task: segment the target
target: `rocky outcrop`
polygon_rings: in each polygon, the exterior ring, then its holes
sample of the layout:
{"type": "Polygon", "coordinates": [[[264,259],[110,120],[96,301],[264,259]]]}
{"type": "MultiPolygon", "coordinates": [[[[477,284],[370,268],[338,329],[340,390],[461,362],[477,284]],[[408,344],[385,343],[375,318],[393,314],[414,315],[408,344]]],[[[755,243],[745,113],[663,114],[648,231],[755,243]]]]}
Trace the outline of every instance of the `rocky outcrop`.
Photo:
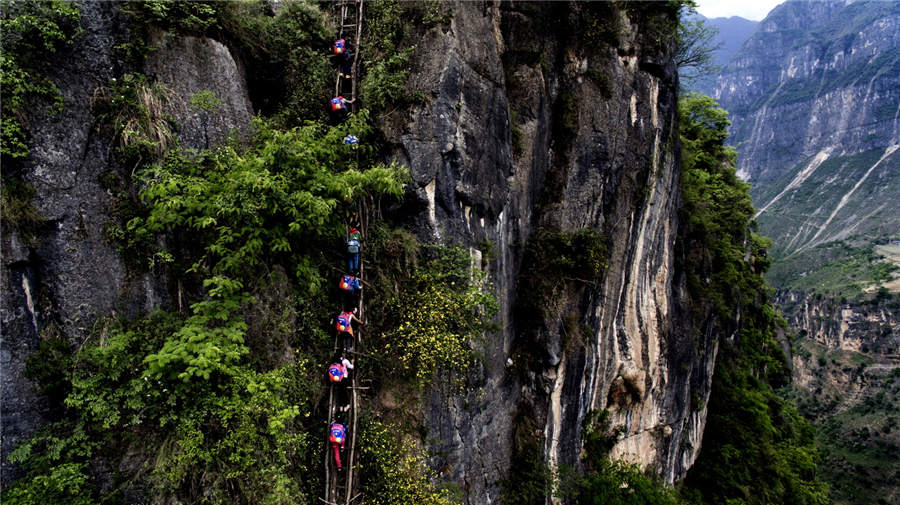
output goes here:
{"type": "Polygon", "coordinates": [[[731,144],[740,146],[739,168],[745,177],[762,182],[776,179],[800,162],[826,150],[833,150],[832,155],[859,153],[900,143],[900,121],[897,114],[897,104],[900,100],[900,58],[896,49],[900,43],[900,5],[894,2],[804,1],[785,2],[770,13],[718,77],[714,96],[729,113],[732,121],[731,144]]]}
{"type": "MultiPolygon", "coordinates": [[[[57,55],[49,78],[58,85],[64,99],[64,109],[56,116],[37,111],[29,119],[31,155],[18,165],[3,168],[36,190],[32,203],[44,222],[27,241],[18,230],[8,229],[3,232],[2,296],[0,300],[2,319],[2,395],[3,399],[2,460],[4,482],[15,475],[8,466],[7,455],[16,442],[46,420],[46,406],[22,372],[27,357],[37,348],[40,338],[62,337],[72,345],[81,345],[100,318],[119,315],[130,316],[168,305],[170,299],[165,277],[158,272],[129,270],[117,249],[104,237],[104,229],[113,224],[117,196],[101,182],[109,173],[121,170],[114,158],[113,139],[100,130],[93,105],[98,93],[128,69],[113,47],[129,37],[125,21],[113,2],[82,2],[83,33],[71,49],[57,55]]],[[[183,147],[202,149],[221,142],[232,132],[246,129],[252,114],[244,80],[226,47],[209,39],[162,35],[161,49],[146,63],[146,70],[174,93],[173,107],[168,112],[178,120],[180,142],[183,147]],[[210,90],[220,103],[213,112],[191,109],[189,98],[199,90],[210,90]]]]}
{"type": "MultiPolygon", "coordinates": [[[[677,78],[667,35],[657,31],[673,21],[661,3],[620,7],[605,3],[460,2],[447,5],[447,21],[418,32],[410,88],[423,93],[426,102],[384,120],[383,130],[395,158],[410,166],[413,178],[406,206],[422,238],[465,244],[479,260],[481,244],[492,243],[498,254],[484,262],[500,302],[501,331],[485,343],[476,392],[461,395],[435,388],[426,399],[424,423],[437,467],[446,479],[460,483],[469,503],[496,503],[512,460],[517,426],[523,418],[534,424],[546,465],[579,465],[582,423],[592,411],[608,409],[613,426],[622,430],[612,455],[641,463],[670,483],[682,477],[698,454],[715,354],[714,335],[694,336],[676,245],[680,231],[676,107],[677,78]],[[522,299],[530,291],[527,248],[540,229],[564,234],[594,229],[605,249],[603,274],[588,278],[562,279],[540,315],[521,313],[522,299]]],[[[4,360],[19,367],[50,320],[70,342],[81,342],[96,319],[113,314],[130,315],[169,303],[164,277],[129,270],[101,233],[115,198],[99,184],[100,175],[114,167],[110,139],[95,131],[89,96],[124,71],[111,50],[123,31],[112,4],[84,3],[89,32],[74,54],[61,56],[58,80],[69,104],[57,123],[41,124],[33,156],[21,168],[21,177],[38,189],[34,203],[50,222],[31,249],[10,235],[4,249],[14,252],[5,266],[4,333],[4,360]]],[[[159,49],[141,69],[177,97],[172,111],[182,146],[205,149],[245,126],[252,113],[240,67],[222,44],[207,39],[158,34],[159,49]]],[[[4,429],[4,450],[38,422],[4,429]]],[[[4,397],[31,398],[23,383],[4,382],[4,397]]],[[[36,419],[22,404],[21,418],[36,419]]]]}
{"type": "Polygon", "coordinates": [[[499,483],[510,463],[516,414],[532,417],[540,429],[547,464],[577,464],[581,447],[581,423],[591,410],[610,409],[614,425],[624,430],[612,453],[650,467],[668,482],[681,478],[697,454],[706,411],[690,401],[692,394],[706,401],[715,352],[688,331],[687,308],[675,263],[674,243],[679,229],[675,73],[669,47],[655,48],[641,36],[641,23],[614,9],[604,21],[620,27],[617,44],[579,44],[554,28],[586,14],[573,5],[517,3],[490,5],[454,3],[449,25],[430,30],[418,42],[411,86],[428,97],[428,104],[411,109],[408,124],[391,126],[388,133],[397,157],[412,168],[415,198],[420,206],[419,229],[431,239],[465,244],[473,249],[489,240],[500,253],[487,267],[500,299],[501,333],[486,345],[480,394],[451,398],[435,390],[426,409],[428,434],[447,479],[462,483],[469,503],[498,503],[499,483]],[[602,279],[590,279],[589,288],[569,284],[537,328],[527,327],[516,315],[517,287],[528,281],[529,272],[522,270],[524,246],[539,228],[573,232],[592,227],[607,237],[609,267],[602,279]],[[536,341],[538,354],[527,357],[518,351],[536,341]],[[566,334],[566,322],[581,333],[580,342],[566,334]],[[625,387],[630,393],[623,398],[616,392],[625,387]]]}
{"type": "Polygon", "coordinates": [[[865,302],[842,303],[829,297],[793,291],[778,292],[776,302],[783,310],[788,323],[804,337],[828,348],[877,355],[900,355],[900,307],[896,301],[892,301],[892,294],[865,302]]]}
{"type": "Polygon", "coordinates": [[[145,64],[145,73],[170,90],[174,96],[171,111],[176,123],[178,136],[182,146],[197,149],[209,149],[222,144],[232,135],[240,138],[245,135],[253,114],[244,73],[225,45],[211,38],[188,36],[177,36],[166,32],[155,35],[153,45],[158,48],[149,55],[145,64]]]}

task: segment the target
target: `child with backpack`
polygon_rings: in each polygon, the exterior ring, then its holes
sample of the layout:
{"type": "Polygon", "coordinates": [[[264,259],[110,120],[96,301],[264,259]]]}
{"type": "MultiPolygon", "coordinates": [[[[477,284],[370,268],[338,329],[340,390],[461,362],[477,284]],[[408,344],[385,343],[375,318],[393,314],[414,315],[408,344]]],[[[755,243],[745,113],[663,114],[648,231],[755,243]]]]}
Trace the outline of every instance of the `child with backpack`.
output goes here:
{"type": "Polygon", "coordinates": [[[354,341],[353,322],[356,322],[362,325],[366,324],[355,316],[358,310],[357,308],[353,308],[352,311],[342,311],[335,319],[335,326],[339,336],[342,337],[342,345],[344,350],[352,351],[354,341]]]}
{"type": "Polygon", "coordinates": [[[355,360],[347,360],[345,356],[336,353],[334,362],[329,365],[328,370],[328,377],[329,381],[334,387],[340,411],[343,412],[349,410],[350,404],[349,398],[348,385],[351,381],[349,379],[349,371],[353,370],[355,360]]]}
{"type": "Polygon", "coordinates": [[[340,422],[341,418],[336,418],[335,421],[330,424],[329,429],[329,442],[333,449],[335,461],[338,471],[342,470],[340,457],[340,453],[344,448],[347,435],[345,426],[340,422]]]}
{"type": "Polygon", "coordinates": [[[354,226],[349,226],[346,238],[349,271],[355,275],[359,273],[359,254],[361,250],[361,232],[354,226]]]}

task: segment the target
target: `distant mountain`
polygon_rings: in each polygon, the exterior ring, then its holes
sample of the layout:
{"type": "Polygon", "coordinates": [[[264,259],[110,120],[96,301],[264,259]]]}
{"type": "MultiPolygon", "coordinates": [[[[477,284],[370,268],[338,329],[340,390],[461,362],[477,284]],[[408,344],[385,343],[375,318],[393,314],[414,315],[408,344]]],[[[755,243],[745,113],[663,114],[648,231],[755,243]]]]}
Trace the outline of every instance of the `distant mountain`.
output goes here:
{"type": "Polygon", "coordinates": [[[733,57],[718,78],[714,96],[731,115],[731,143],[739,147],[738,165],[742,176],[751,180],[761,230],[775,241],[771,252],[776,261],[769,275],[776,288],[843,291],[857,293],[891,280],[871,253],[873,247],[900,238],[900,84],[900,3],[879,1],[789,1],[775,8],[733,57]],[[859,259],[873,257],[873,265],[859,259]]]}
{"type": "MultiPolygon", "coordinates": [[[[713,52],[713,63],[723,69],[748,38],[753,34],[759,22],[746,19],[736,16],[729,17],[707,18],[698,14],[697,16],[702,19],[710,26],[718,31],[715,41],[719,48],[713,52]]],[[[698,80],[690,86],[691,90],[710,95],[714,92],[716,81],[716,76],[708,76],[698,80]]]]}
{"type": "Polygon", "coordinates": [[[900,122],[898,116],[900,91],[900,2],[872,1],[848,2],[790,1],[775,8],[723,69],[712,94],[730,114],[732,121],[732,143],[741,146],[738,163],[743,175],[755,181],[776,180],[804,160],[829,149],[829,157],[881,149],[900,143],[900,122]]]}
{"type": "Polygon", "coordinates": [[[776,302],[797,337],[792,341],[794,385],[791,389],[802,413],[816,424],[823,458],[822,475],[831,485],[831,498],[836,505],[896,503],[900,494],[896,408],[900,399],[895,385],[900,369],[897,351],[900,340],[900,125],[900,1],[788,1],[775,8],[733,56],[718,77],[712,94],[731,115],[731,144],[737,147],[740,174],[751,181],[760,232],[773,240],[768,280],[777,290],[776,302]]]}

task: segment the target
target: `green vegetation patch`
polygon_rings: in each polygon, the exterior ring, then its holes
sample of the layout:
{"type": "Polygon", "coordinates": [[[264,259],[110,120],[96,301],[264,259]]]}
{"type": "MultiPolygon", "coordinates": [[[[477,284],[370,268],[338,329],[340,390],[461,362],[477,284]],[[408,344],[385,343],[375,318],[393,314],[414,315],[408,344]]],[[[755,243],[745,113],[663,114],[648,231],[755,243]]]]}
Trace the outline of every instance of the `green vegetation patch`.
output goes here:
{"type": "Polygon", "coordinates": [[[786,385],[791,376],[775,332],[786,324],[767,301],[771,294],[762,277],[769,264],[766,256],[767,240],[753,233],[753,211],[747,185],[735,177],[734,151],[724,145],[728,123],[727,115],[711,98],[690,94],[679,102],[683,165],[682,190],[684,200],[686,263],[689,290],[695,303],[695,325],[700,333],[710,326],[736,329],[735,339],[720,341],[702,449],[685,482],[685,494],[695,503],[764,504],[827,504],[827,489],[817,478],[818,459],[813,427],[805,421],[790,403],[777,394],[776,389],[786,385]]]}
{"type": "Polygon", "coordinates": [[[133,322],[114,321],[98,329],[69,362],[49,339],[29,373],[62,400],[63,421],[47,426],[15,450],[13,458],[27,474],[3,493],[4,503],[93,503],[117,499],[127,489],[171,501],[217,503],[293,503],[318,494],[312,469],[320,454],[310,435],[322,428],[310,416],[322,375],[322,365],[331,343],[319,322],[327,317],[325,284],[332,275],[323,265],[322,255],[342,232],[340,203],[357,198],[399,194],[408,175],[401,167],[368,164],[370,149],[361,147],[358,153],[336,149],[348,128],[363,139],[372,133],[365,114],[358,114],[338,129],[314,123],[290,130],[275,130],[263,121],[255,122],[255,135],[247,147],[231,145],[203,154],[171,148],[162,160],[136,174],[146,212],[130,221],[123,233],[130,239],[170,245],[171,249],[145,250],[145,259],[167,255],[189,310],[184,314],[153,314],[133,322]],[[98,487],[90,472],[98,459],[116,462],[112,484],[98,487]]]}
{"type": "Polygon", "coordinates": [[[900,388],[897,384],[900,367],[879,363],[870,356],[855,352],[829,348],[799,336],[793,343],[798,350],[797,355],[806,362],[810,382],[806,388],[792,387],[791,395],[797,399],[800,412],[814,423],[818,430],[817,443],[822,459],[820,470],[822,479],[830,484],[830,496],[835,504],[853,504],[878,505],[893,502],[900,491],[896,478],[900,471],[896,455],[900,447],[900,432],[897,427],[900,420],[900,388]],[[865,388],[848,395],[844,388],[850,383],[865,383],[865,388]]]}
{"type": "Polygon", "coordinates": [[[374,329],[371,345],[384,368],[385,377],[403,377],[420,387],[426,386],[443,374],[453,377],[452,381],[456,387],[464,386],[468,378],[466,373],[477,358],[476,350],[488,332],[496,330],[492,320],[499,307],[484,274],[473,261],[467,250],[460,247],[420,244],[414,236],[402,230],[381,227],[373,229],[368,256],[375,277],[368,279],[375,290],[372,307],[378,315],[373,321],[374,329]]]}
{"type": "Polygon", "coordinates": [[[448,505],[455,502],[450,489],[438,487],[434,483],[438,475],[427,467],[425,456],[418,448],[414,440],[405,436],[401,426],[385,423],[373,417],[364,417],[361,423],[361,433],[358,446],[362,449],[360,468],[366,469],[359,475],[366,492],[367,502],[379,505],[391,505],[403,503],[431,505],[448,505]]]}
{"type": "Polygon", "coordinates": [[[81,33],[80,23],[81,13],[79,4],[60,0],[21,1],[3,0],[0,16],[0,44],[3,48],[0,58],[0,88],[2,92],[2,112],[0,116],[0,156],[5,160],[26,157],[29,151],[27,144],[27,126],[24,122],[26,110],[47,102],[51,102],[50,113],[57,113],[63,108],[63,100],[56,85],[46,77],[48,54],[54,53],[68,45],[81,33]]]}
{"type": "Polygon", "coordinates": [[[896,263],[890,261],[866,240],[854,240],[829,242],[782,259],[775,260],[767,276],[773,284],[780,288],[813,293],[831,294],[841,297],[859,299],[872,287],[879,286],[895,278],[900,268],[896,263]]]}

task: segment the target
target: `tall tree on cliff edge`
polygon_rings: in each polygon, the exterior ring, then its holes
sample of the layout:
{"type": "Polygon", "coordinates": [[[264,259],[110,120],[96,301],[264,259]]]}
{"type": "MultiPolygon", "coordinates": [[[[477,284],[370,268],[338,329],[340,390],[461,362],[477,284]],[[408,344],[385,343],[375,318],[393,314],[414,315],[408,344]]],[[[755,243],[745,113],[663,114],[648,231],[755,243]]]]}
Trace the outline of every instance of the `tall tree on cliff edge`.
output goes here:
{"type": "Polygon", "coordinates": [[[827,489],[816,477],[818,456],[814,444],[814,429],[775,391],[788,383],[791,375],[775,333],[784,323],[769,301],[770,295],[762,276],[769,264],[766,254],[769,241],[754,232],[753,210],[748,191],[750,185],[737,179],[735,166],[736,152],[725,144],[729,122],[726,113],[712,98],[690,93],[681,100],[679,114],[683,155],[682,186],[684,201],[686,266],[689,288],[697,308],[696,314],[712,314],[712,319],[698,317],[697,328],[713,324],[722,338],[709,403],[708,418],[701,453],[685,481],[688,498],[701,503],[814,505],[828,503],[827,489]]]}

